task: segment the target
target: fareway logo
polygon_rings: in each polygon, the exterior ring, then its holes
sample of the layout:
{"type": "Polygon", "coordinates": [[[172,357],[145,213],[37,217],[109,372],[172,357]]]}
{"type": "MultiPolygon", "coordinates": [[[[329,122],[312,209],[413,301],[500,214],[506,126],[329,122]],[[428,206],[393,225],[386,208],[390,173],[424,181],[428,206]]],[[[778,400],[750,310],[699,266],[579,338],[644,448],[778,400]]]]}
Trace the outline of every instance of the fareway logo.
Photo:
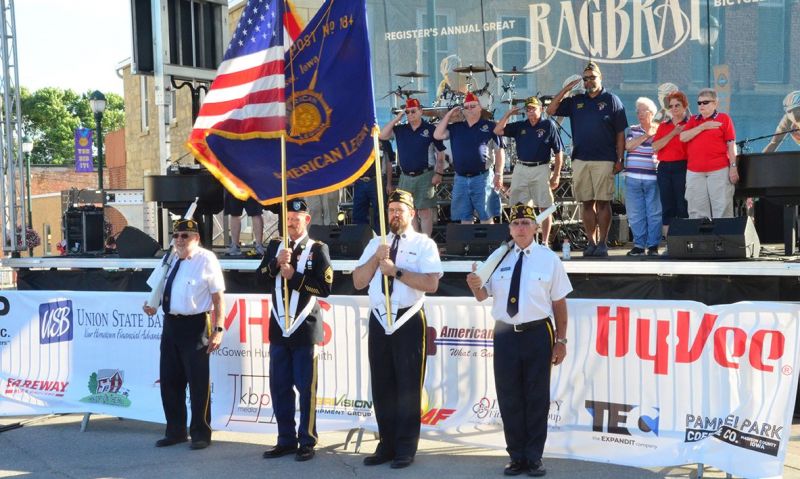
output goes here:
{"type": "Polygon", "coordinates": [[[772,372],[776,369],[773,362],[784,355],[785,336],[778,330],[758,329],[750,334],[743,329],[733,326],[716,326],[718,315],[705,313],[694,335],[691,331],[690,311],[678,311],[676,320],[655,320],[647,318],[637,318],[635,322],[635,336],[631,332],[630,307],[616,307],[616,315],[612,317],[610,306],[597,307],[597,325],[596,352],[602,356],[625,357],[629,352],[632,338],[635,346],[635,353],[640,359],[653,362],[654,374],[667,375],[672,355],[674,363],[691,363],[699,359],[710,342],[709,348],[713,349],[713,357],[716,363],[725,368],[738,369],[742,361],[748,361],[751,366],[759,371],[772,372]],[[652,330],[656,331],[654,341],[651,337],[652,330]],[[612,323],[615,327],[612,336],[612,323]],[[675,338],[667,341],[674,334],[675,338]],[[677,328],[673,334],[672,327],[677,328]]]}
{"type": "Polygon", "coordinates": [[[5,394],[10,395],[16,394],[24,392],[36,395],[50,395],[59,397],[64,396],[67,387],[69,383],[65,381],[54,381],[8,378],[6,386],[5,394]]]}

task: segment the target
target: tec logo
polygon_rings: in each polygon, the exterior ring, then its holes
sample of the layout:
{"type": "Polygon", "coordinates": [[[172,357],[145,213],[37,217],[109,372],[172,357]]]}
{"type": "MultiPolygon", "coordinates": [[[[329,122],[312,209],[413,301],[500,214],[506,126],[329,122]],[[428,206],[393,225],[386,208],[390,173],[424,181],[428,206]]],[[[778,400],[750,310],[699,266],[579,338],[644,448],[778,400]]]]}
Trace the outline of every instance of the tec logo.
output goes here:
{"type": "Polygon", "coordinates": [[[605,432],[613,434],[645,436],[653,435],[659,436],[659,412],[658,408],[598,401],[587,400],[584,405],[593,419],[592,430],[596,432],[605,432]]]}
{"type": "Polygon", "coordinates": [[[72,301],[67,299],[61,299],[39,305],[40,335],[40,344],[47,344],[73,340],[73,310],[72,301]]]}

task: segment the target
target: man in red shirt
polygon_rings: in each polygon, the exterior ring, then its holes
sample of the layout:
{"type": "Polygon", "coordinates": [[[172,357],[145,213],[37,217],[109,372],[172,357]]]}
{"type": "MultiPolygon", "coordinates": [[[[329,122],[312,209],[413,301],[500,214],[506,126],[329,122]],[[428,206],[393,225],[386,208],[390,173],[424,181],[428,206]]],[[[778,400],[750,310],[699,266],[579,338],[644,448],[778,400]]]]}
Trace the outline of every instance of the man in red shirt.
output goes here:
{"type": "Polygon", "coordinates": [[[736,160],[735,132],[733,122],[728,115],[717,111],[717,93],[712,89],[704,89],[699,92],[697,102],[700,113],[690,118],[680,135],[680,141],[687,143],[687,154],[688,158],[686,184],[686,198],[690,218],[716,218],[733,217],[733,194],[739,178],[736,160]]]}

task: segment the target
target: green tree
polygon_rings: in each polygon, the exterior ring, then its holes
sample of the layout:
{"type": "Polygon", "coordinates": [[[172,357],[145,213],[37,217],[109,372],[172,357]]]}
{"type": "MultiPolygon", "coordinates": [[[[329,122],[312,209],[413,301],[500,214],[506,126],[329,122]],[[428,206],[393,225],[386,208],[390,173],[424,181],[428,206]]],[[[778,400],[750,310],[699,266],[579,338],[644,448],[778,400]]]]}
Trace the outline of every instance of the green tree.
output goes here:
{"type": "Polygon", "coordinates": [[[91,394],[96,394],[98,385],[97,374],[93,372],[90,376],[88,384],[88,388],[91,394]]]}
{"type": "MultiPolygon", "coordinates": [[[[77,128],[84,127],[96,131],[94,117],[89,102],[90,91],[79,95],[73,91],[50,87],[40,89],[32,93],[23,87],[21,91],[22,111],[22,121],[24,132],[35,142],[30,162],[37,164],[60,164],[74,162],[74,133],[77,128]]],[[[107,103],[103,119],[103,134],[121,129],[124,125],[124,101],[121,96],[113,93],[106,93],[107,103]]]]}

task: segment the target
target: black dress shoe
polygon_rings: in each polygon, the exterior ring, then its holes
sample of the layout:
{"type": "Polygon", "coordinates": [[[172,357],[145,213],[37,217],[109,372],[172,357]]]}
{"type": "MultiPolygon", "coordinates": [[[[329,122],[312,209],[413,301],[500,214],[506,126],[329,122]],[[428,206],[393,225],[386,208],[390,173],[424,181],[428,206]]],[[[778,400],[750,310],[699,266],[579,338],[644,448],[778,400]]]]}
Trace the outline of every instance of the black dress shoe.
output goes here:
{"type": "Polygon", "coordinates": [[[314,446],[301,446],[297,451],[295,456],[295,460],[300,462],[307,461],[313,458],[315,454],[314,446]]]}
{"type": "Polygon", "coordinates": [[[369,466],[373,466],[383,464],[392,461],[393,457],[382,454],[376,453],[372,455],[365,457],[363,461],[364,465],[369,466]]]}
{"type": "Polygon", "coordinates": [[[207,448],[210,444],[210,442],[209,441],[199,440],[195,441],[193,440],[190,445],[190,449],[194,450],[198,450],[207,448]]]}
{"type": "Polygon", "coordinates": [[[165,438],[160,439],[155,443],[155,447],[166,447],[181,443],[187,442],[187,437],[177,438],[163,437],[165,438]]]}
{"type": "Polygon", "coordinates": [[[546,474],[546,470],[541,459],[534,462],[529,465],[528,475],[532,477],[541,477],[546,474]]]}
{"type": "Polygon", "coordinates": [[[412,464],[415,458],[407,456],[402,457],[396,457],[392,462],[390,466],[393,469],[400,469],[405,468],[412,464]]]}
{"type": "Polygon", "coordinates": [[[290,454],[297,452],[297,446],[288,446],[276,445],[263,453],[263,458],[268,459],[281,457],[290,454]]]}
{"type": "Polygon", "coordinates": [[[516,476],[528,471],[528,464],[527,460],[513,460],[505,466],[504,471],[504,475],[511,476],[516,476]]]}

